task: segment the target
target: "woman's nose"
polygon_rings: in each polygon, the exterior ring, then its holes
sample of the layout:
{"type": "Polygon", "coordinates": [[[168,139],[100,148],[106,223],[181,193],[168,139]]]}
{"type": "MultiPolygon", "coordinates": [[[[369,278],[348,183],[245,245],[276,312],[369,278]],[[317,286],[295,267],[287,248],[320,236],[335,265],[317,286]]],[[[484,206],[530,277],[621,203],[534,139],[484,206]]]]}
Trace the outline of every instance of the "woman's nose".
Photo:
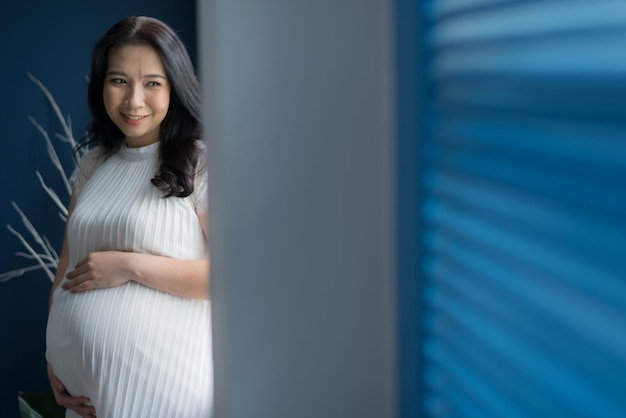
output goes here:
{"type": "Polygon", "coordinates": [[[132,109],[143,107],[144,97],[142,89],[134,85],[129,85],[126,96],[126,101],[129,107],[132,109]]]}

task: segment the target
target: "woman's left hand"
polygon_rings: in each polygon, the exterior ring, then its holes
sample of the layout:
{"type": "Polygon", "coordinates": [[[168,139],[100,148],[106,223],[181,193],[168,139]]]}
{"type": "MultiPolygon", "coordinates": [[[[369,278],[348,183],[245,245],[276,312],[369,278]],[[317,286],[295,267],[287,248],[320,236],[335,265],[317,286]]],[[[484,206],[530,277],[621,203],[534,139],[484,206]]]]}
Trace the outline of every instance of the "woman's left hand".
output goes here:
{"type": "Polygon", "coordinates": [[[95,252],[90,254],[79,262],[66,276],[67,280],[63,283],[62,288],[70,292],[75,293],[82,292],[87,290],[113,287],[121,285],[133,280],[135,277],[129,263],[131,253],[115,251],[104,251],[102,252],[95,252]]]}

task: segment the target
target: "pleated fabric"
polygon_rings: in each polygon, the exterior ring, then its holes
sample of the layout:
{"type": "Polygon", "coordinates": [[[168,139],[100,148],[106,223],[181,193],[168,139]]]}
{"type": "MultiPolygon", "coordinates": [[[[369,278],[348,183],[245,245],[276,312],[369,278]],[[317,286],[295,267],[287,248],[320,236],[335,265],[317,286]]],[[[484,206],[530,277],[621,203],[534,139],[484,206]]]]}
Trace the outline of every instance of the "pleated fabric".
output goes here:
{"type": "MultiPolygon", "coordinates": [[[[209,302],[178,297],[132,282],[121,286],[72,294],[58,287],[54,294],[47,329],[47,358],[55,373],[73,395],[90,397],[99,418],[136,418],[209,417],[212,405],[212,358],[209,302]]],[[[198,218],[198,196],[163,198],[161,192],[149,182],[158,169],[158,142],[145,147],[129,149],[125,146],[97,167],[79,167],[89,178],[74,191],[77,196],[76,206],[68,224],[69,269],[91,252],[113,250],[153,254],[182,259],[199,259],[207,256],[206,242],[198,218]]],[[[86,161],[95,161],[93,152],[82,158],[86,161]]],[[[200,194],[205,183],[196,184],[200,194]]],[[[68,410],[67,417],[77,416],[68,410]]]]}

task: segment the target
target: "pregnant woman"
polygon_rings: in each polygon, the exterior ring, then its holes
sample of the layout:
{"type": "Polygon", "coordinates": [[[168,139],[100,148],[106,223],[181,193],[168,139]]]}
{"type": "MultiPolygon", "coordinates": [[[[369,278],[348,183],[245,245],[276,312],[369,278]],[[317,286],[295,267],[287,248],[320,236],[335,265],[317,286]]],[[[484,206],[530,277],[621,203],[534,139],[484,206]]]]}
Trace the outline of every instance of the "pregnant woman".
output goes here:
{"type": "Polygon", "coordinates": [[[63,246],[51,295],[47,334],[48,374],[57,402],[67,408],[66,417],[135,418],[209,417],[212,406],[212,363],[208,275],[209,269],[207,242],[207,177],[199,123],[200,111],[198,82],[185,47],[175,33],[161,21],[145,17],[132,17],[115,24],[94,47],[88,93],[88,100],[93,120],[88,137],[80,146],[91,145],[72,176],[73,188],[63,246]]]}

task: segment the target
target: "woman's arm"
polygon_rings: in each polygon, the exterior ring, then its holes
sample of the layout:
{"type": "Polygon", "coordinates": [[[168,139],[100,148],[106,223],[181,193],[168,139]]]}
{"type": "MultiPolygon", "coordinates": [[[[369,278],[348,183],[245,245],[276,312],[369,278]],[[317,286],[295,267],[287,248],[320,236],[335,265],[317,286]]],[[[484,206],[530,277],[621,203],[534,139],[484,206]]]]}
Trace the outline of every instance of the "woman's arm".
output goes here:
{"type": "MultiPolygon", "coordinates": [[[[53,393],[56,401],[59,405],[72,410],[82,417],[91,417],[95,418],[95,410],[93,406],[88,405],[89,399],[83,396],[71,396],[63,384],[54,373],[52,367],[48,362],[47,367],[48,375],[53,393]]],[[[54,281],[53,282],[49,299],[49,311],[53,302],[53,295],[55,290],[61,283],[68,264],[67,222],[66,222],[64,238],[61,252],[60,254],[54,281]]],[[[69,220],[75,205],[75,197],[72,193],[68,210],[67,220],[69,220]]]]}
{"type": "Polygon", "coordinates": [[[69,205],[67,219],[65,227],[65,232],[63,241],[62,248],[59,258],[59,260],[55,274],[55,278],[53,282],[50,294],[49,300],[49,304],[48,311],[52,305],[53,296],[54,292],[63,280],[63,276],[67,268],[69,260],[68,250],[67,235],[67,224],[73,211],[75,204],[76,197],[72,194],[69,205]]]}
{"type": "Polygon", "coordinates": [[[161,256],[128,252],[112,251],[92,252],[77,264],[74,269],[67,274],[68,281],[63,284],[63,288],[73,293],[94,289],[119,286],[130,281],[135,281],[149,287],[175,295],[195,299],[209,299],[208,282],[209,261],[205,259],[197,260],[182,260],[161,256]]]}
{"type": "MultiPolygon", "coordinates": [[[[135,281],[149,287],[175,295],[193,299],[209,299],[209,259],[189,260],[174,259],[169,257],[128,252],[112,251],[105,251],[91,253],[77,264],[67,275],[68,281],[64,282],[63,289],[76,293],[92,289],[113,287],[121,285],[130,281],[135,281]]],[[[201,225],[206,237],[206,221],[203,217],[199,217],[201,225]]]]}

